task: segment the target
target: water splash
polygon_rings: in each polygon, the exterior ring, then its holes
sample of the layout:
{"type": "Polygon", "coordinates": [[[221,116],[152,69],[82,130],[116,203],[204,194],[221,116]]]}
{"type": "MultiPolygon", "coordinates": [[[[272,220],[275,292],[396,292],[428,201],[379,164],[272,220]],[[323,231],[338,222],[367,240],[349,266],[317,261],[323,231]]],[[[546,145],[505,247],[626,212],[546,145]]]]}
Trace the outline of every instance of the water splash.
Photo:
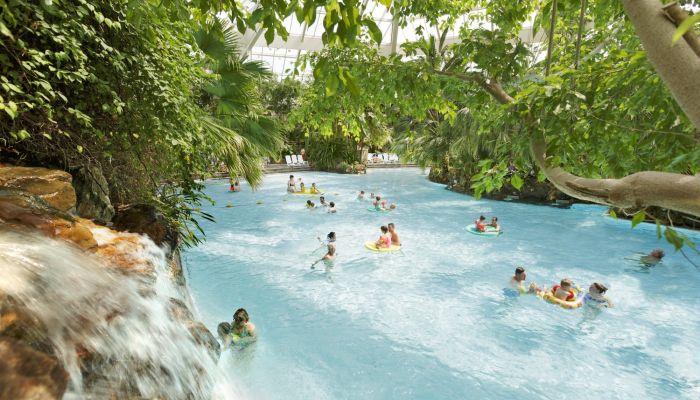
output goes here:
{"type": "MultiPolygon", "coordinates": [[[[168,311],[169,301],[177,292],[167,277],[165,255],[150,240],[136,236],[141,251],[128,255],[154,274],[130,273],[126,275],[95,256],[84,252],[66,243],[35,234],[0,229],[0,292],[7,294],[45,327],[58,359],[70,375],[70,383],[66,398],[105,397],[133,397],[178,399],[201,398],[241,398],[230,382],[224,382],[209,351],[197,344],[183,323],[175,320],[168,311]]],[[[118,237],[104,228],[98,228],[103,230],[93,232],[101,245],[118,237]]]]}

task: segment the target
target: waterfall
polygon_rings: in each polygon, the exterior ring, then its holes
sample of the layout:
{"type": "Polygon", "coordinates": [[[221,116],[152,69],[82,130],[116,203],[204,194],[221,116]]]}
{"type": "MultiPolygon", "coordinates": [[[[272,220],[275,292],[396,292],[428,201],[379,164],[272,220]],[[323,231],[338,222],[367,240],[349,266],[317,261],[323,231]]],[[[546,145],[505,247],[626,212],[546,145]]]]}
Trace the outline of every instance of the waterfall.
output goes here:
{"type": "Polygon", "coordinates": [[[230,382],[225,382],[217,368],[216,361],[205,347],[198,345],[183,322],[175,320],[169,311],[171,297],[177,297],[177,291],[167,275],[165,254],[151,240],[132,234],[119,234],[104,228],[93,228],[93,233],[100,246],[109,241],[119,243],[121,235],[130,235],[131,244],[136,237],[140,251],[128,253],[135,265],[134,271],[126,273],[93,254],[87,253],[65,242],[51,239],[39,234],[0,228],[0,293],[4,293],[44,326],[56,357],[70,375],[69,386],[64,398],[129,398],[136,397],[174,399],[240,398],[230,382]],[[140,268],[154,272],[142,274],[140,268]]]}

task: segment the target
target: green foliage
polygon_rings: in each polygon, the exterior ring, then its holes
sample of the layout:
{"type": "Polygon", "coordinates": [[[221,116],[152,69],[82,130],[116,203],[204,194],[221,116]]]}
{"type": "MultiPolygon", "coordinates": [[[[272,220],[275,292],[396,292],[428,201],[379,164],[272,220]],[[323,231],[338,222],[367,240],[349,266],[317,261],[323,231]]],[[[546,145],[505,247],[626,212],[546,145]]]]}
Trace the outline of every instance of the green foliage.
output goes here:
{"type": "Polygon", "coordinates": [[[166,2],[174,7],[161,7],[157,1],[41,1],[12,0],[0,2],[3,40],[0,58],[0,132],[2,159],[60,166],[70,171],[84,165],[100,166],[110,186],[110,196],[115,203],[147,202],[156,204],[181,227],[186,243],[197,243],[191,227],[198,202],[206,199],[194,179],[209,172],[219,157],[233,174],[245,176],[253,185],[261,180],[260,157],[278,149],[281,142],[272,121],[260,115],[262,110],[256,102],[255,81],[269,77],[259,66],[242,63],[235,50],[230,28],[222,25],[196,35],[202,44],[201,51],[192,37],[199,26],[191,17],[203,3],[166,2]]]}

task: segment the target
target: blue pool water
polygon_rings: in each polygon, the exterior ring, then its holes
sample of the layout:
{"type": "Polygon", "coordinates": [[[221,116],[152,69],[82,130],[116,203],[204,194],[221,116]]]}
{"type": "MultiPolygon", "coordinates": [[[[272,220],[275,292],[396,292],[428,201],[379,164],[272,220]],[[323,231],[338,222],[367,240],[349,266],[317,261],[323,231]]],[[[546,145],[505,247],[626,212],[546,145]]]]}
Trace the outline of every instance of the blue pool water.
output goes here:
{"type": "Polygon", "coordinates": [[[224,352],[220,364],[248,398],[261,399],[699,399],[700,393],[700,272],[664,242],[657,240],[654,229],[639,227],[631,231],[629,222],[603,217],[604,207],[579,205],[569,209],[482,200],[445,190],[443,185],[429,182],[419,170],[404,169],[371,171],[365,176],[301,173],[307,185],[314,181],[338,207],[335,215],[303,207],[307,197],[285,195],[286,174],[267,175],[263,186],[254,193],[243,183],[243,192],[229,194],[227,181],[210,181],[206,190],[218,203],[205,209],[217,218],[217,223],[203,223],[208,239],[204,245],[187,251],[184,257],[189,286],[203,322],[214,332],[219,321],[231,320],[235,308],[246,307],[261,336],[256,344],[224,352]],[[600,313],[590,309],[566,310],[530,296],[511,297],[505,289],[516,265],[525,265],[529,279],[550,286],[567,276],[586,289],[594,281],[606,284],[617,307],[600,313]],[[364,248],[363,242],[377,239],[380,224],[394,222],[405,246],[401,252],[392,254],[371,253],[364,248]],[[336,230],[338,258],[333,269],[310,270],[311,263],[324,255],[315,236],[322,236],[336,230]],[[505,234],[495,238],[471,235],[464,227],[480,215],[498,216],[505,234]],[[367,212],[368,204],[354,200],[360,189],[378,192],[399,206],[395,212],[386,214],[367,212]],[[668,253],[661,264],[650,268],[641,267],[633,258],[658,246],[668,253]]]}

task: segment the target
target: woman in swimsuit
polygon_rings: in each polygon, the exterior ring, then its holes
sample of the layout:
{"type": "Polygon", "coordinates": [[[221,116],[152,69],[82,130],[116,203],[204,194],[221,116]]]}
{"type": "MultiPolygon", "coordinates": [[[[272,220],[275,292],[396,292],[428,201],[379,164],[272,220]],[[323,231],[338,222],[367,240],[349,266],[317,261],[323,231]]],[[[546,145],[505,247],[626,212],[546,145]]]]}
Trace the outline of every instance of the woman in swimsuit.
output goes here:
{"type": "Polygon", "coordinates": [[[293,175],[290,175],[289,178],[287,191],[290,193],[294,193],[296,190],[296,184],[293,175]]]}
{"type": "Polygon", "coordinates": [[[255,325],[249,321],[249,316],[246,310],[240,307],[233,315],[234,322],[231,326],[231,330],[229,335],[234,343],[247,342],[251,342],[257,340],[255,325]]]}
{"type": "Polygon", "coordinates": [[[611,300],[604,295],[607,290],[606,286],[600,283],[594,282],[589,288],[588,293],[584,297],[584,303],[587,305],[599,308],[612,308],[613,304],[611,300]]]}

